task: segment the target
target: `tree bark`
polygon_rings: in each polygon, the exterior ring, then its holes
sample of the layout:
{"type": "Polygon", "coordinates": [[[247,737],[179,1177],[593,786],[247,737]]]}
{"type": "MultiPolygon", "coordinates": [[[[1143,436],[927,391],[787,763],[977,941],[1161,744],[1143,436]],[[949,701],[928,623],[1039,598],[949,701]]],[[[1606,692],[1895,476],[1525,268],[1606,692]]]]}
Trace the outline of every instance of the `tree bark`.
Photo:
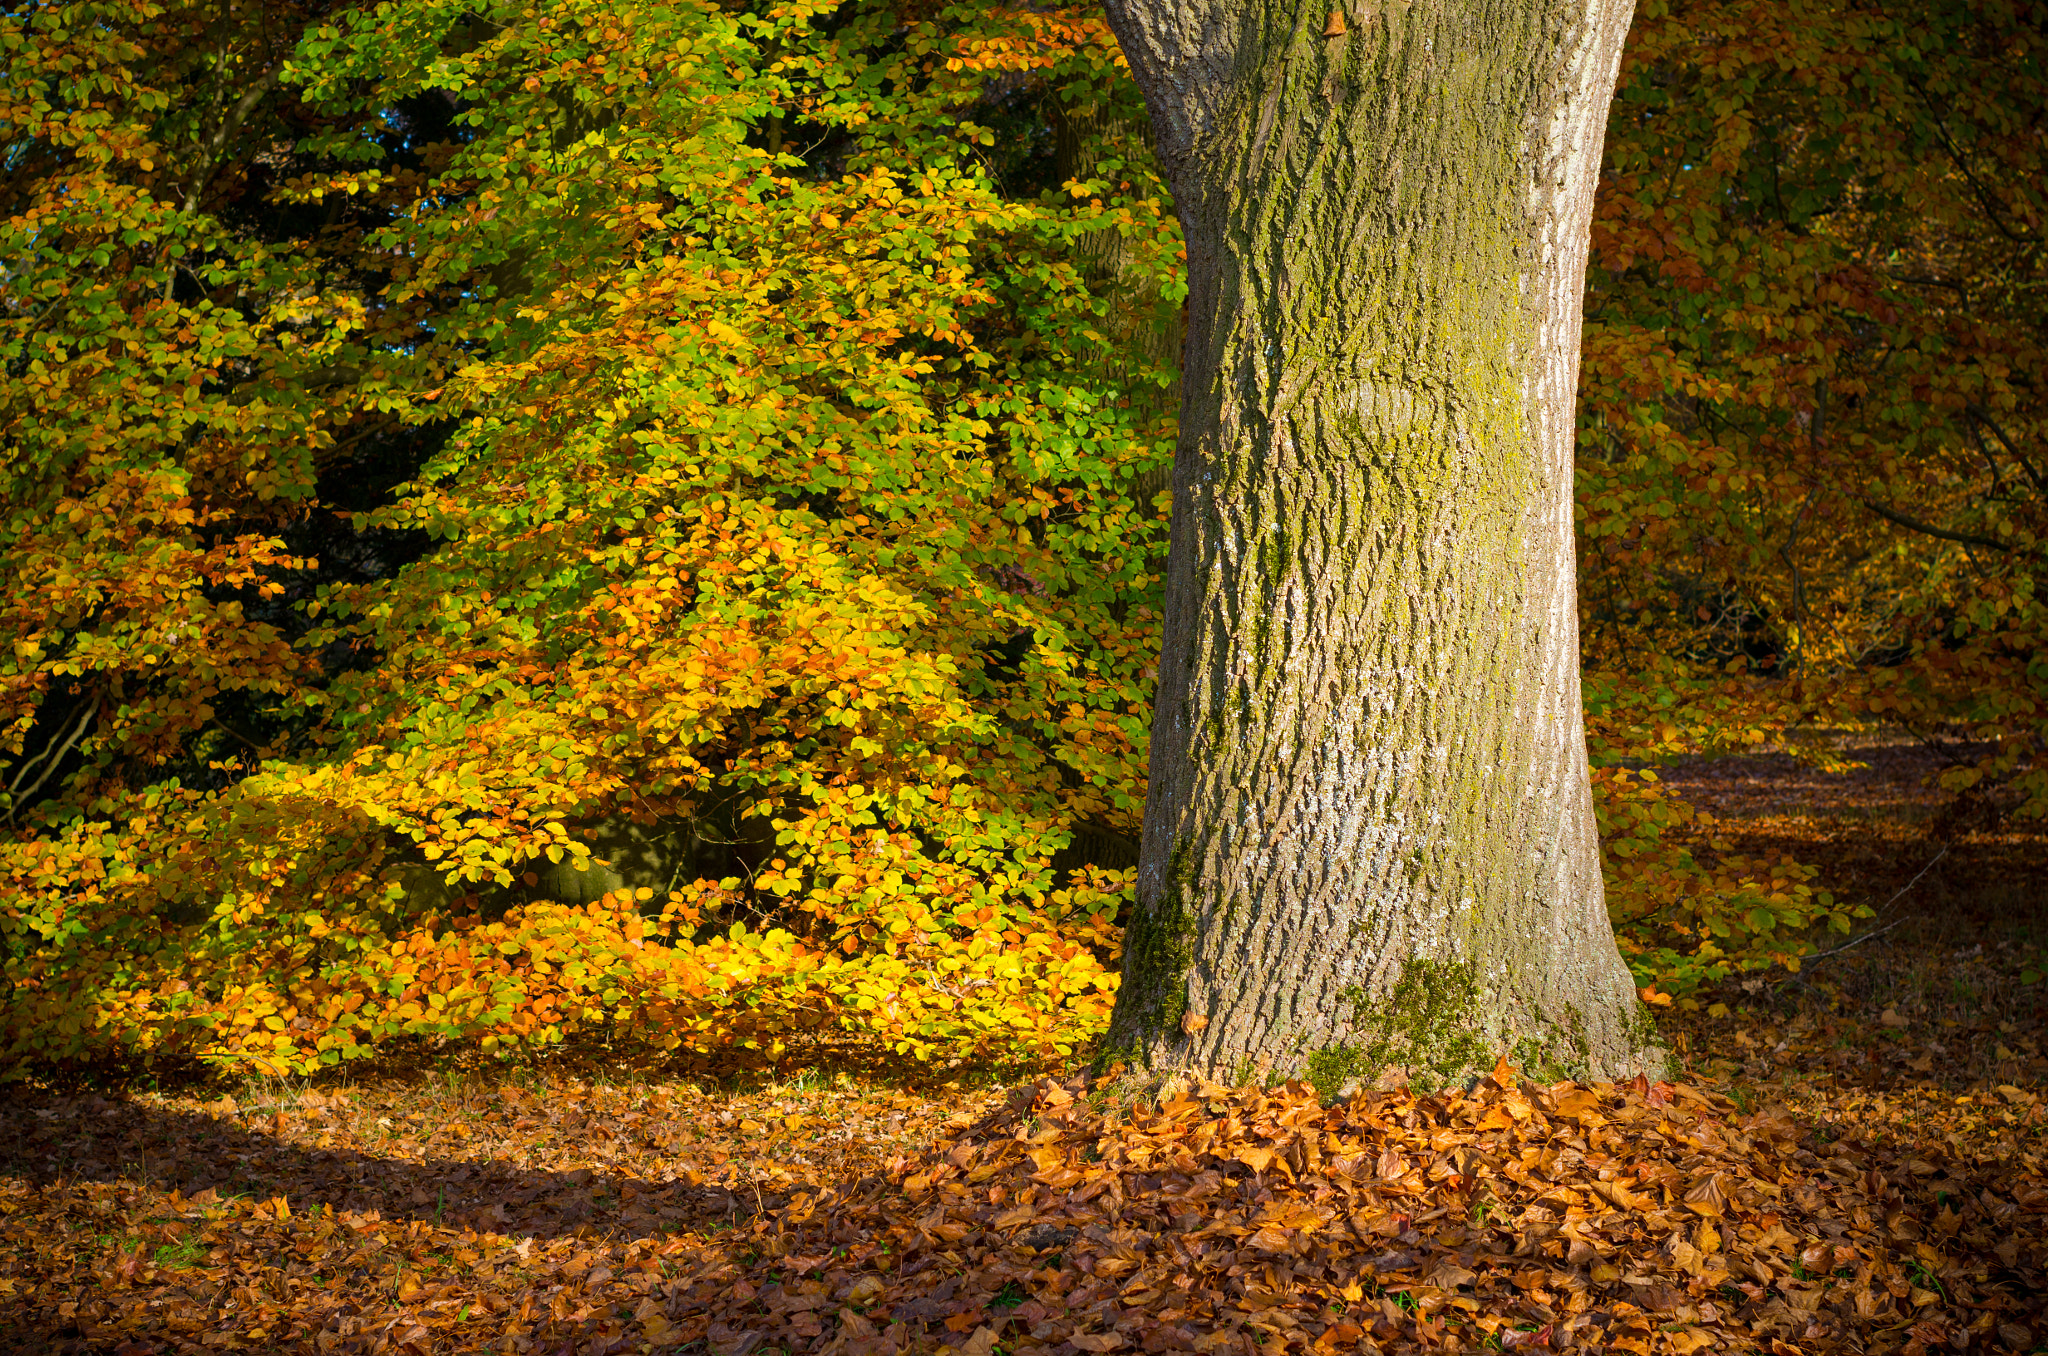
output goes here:
{"type": "Polygon", "coordinates": [[[1579,696],[1572,490],[1574,407],[1589,213],[1630,0],[1348,0],[1334,13],[1326,0],[1109,0],[1111,20],[1143,90],[1188,244],[1191,300],[1163,643],[1138,891],[1120,995],[1101,1058],[1232,1081],[1304,1075],[1328,1096],[1369,1083],[1435,1086],[1483,1074],[1501,1054],[1532,1073],[1614,1078],[1664,1066],[1606,917],[1579,696]]]}

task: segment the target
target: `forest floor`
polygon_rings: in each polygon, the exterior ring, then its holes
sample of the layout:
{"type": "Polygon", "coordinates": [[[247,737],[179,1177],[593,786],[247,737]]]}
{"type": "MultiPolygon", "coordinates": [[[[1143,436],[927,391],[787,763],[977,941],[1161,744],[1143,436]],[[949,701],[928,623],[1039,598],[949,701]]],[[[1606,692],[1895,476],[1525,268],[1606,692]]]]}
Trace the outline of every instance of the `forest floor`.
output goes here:
{"type": "Polygon", "coordinates": [[[1867,940],[1801,970],[1733,984],[1665,1025],[1687,1068],[1676,1084],[1538,1088],[1502,1072],[1463,1095],[1373,1094],[1326,1110],[1305,1090],[1191,1089],[1162,1107],[1113,1104],[1077,1076],[1022,1085],[894,1082],[820,1073],[713,1084],[599,1075],[571,1065],[171,1092],[12,1089],[0,1111],[0,1351],[138,1355],[208,1351],[1011,1355],[1186,1351],[1227,1356],[1506,1349],[1654,1352],[2048,1351],[2048,983],[2048,835],[1951,812],[1923,784],[1942,756],[1922,746],[1877,743],[1855,751],[1861,770],[1822,775],[1774,755],[1688,764],[1667,775],[1743,851],[1781,846],[1824,867],[1824,883],[1882,910],[1867,940]]]}

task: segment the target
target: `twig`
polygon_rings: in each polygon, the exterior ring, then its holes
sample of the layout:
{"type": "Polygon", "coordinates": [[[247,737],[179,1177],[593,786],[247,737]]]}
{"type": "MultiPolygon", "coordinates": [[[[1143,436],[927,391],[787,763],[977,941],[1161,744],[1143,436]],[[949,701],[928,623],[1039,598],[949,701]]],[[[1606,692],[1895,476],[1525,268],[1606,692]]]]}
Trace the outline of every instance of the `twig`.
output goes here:
{"type": "Polygon", "coordinates": [[[1839,947],[1811,956],[1801,958],[1802,968],[1815,962],[1841,953],[1874,938],[1889,932],[1905,920],[1902,918],[1881,928],[1874,929],[1855,938],[1839,947]]]}
{"type": "MultiPolygon", "coordinates": [[[[1879,928],[1871,930],[1835,948],[1801,960],[1802,966],[1842,953],[1875,937],[1881,936],[1906,921],[1902,918],[1879,928]]],[[[1874,915],[1880,917],[1886,913],[1937,863],[1946,855],[1948,848],[1945,844],[1930,861],[1904,886],[1874,915]]]]}

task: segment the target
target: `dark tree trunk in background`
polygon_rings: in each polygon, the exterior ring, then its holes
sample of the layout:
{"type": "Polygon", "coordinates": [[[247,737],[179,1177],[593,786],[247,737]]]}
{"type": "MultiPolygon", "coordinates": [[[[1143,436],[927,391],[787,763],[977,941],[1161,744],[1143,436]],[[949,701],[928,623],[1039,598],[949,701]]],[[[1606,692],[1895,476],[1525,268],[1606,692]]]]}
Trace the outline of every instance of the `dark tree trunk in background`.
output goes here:
{"type": "Polygon", "coordinates": [[[1105,1058],[1234,1081],[1307,1075],[1327,1094],[1374,1081],[1438,1084],[1485,1072],[1501,1054],[1531,1071],[1611,1078],[1663,1066],[1605,913],[1580,707],[1573,543],[1573,423],[1586,240],[1607,108],[1630,15],[1630,0],[1420,0],[1332,9],[1325,0],[1110,0],[1111,18],[1145,95],[1189,247],[1191,301],[1164,638],[1136,913],[1105,1058]]]}

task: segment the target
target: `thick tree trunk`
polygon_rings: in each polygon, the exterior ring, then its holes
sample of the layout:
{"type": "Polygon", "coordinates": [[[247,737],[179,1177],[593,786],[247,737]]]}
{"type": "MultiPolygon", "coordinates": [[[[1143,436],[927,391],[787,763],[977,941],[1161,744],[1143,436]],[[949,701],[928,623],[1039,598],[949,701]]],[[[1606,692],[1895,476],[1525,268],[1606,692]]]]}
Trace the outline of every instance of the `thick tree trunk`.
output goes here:
{"type": "Polygon", "coordinates": [[[1605,120],[1631,0],[1349,0],[1334,14],[1327,0],[1109,0],[1113,24],[1143,88],[1188,242],[1192,293],[1165,625],[1136,913],[1105,1057],[1235,1081],[1305,1074],[1327,1095],[1373,1081],[1435,1085],[1484,1073],[1501,1054],[1529,1071],[1611,1078],[1663,1065],[1606,918],[1580,710],[1573,543],[1572,442],[1585,246],[1605,120]]]}

